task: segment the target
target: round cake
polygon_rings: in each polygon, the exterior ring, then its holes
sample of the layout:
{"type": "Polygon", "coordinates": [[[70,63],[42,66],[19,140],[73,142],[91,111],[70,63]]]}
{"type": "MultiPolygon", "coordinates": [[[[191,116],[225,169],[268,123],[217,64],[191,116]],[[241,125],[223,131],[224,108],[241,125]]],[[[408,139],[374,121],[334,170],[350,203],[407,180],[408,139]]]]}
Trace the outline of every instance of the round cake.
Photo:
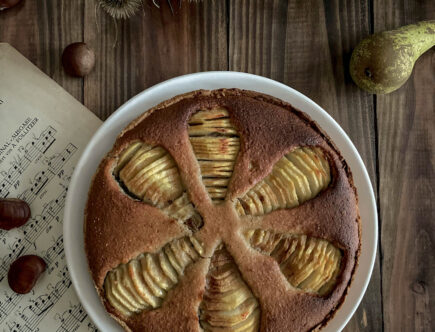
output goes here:
{"type": "Polygon", "coordinates": [[[357,266],[360,249],[360,221],[357,196],[350,169],[329,137],[307,115],[281,100],[257,92],[234,89],[201,90],[174,97],[147,111],[129,125],[118,137],[112,149],[101,162],[92,182],[86,207],[84,228],[85,246],[90,271],[97,291],[108,312],[128,331],[310,331],[325,326],[343,302],[357,266]]]}

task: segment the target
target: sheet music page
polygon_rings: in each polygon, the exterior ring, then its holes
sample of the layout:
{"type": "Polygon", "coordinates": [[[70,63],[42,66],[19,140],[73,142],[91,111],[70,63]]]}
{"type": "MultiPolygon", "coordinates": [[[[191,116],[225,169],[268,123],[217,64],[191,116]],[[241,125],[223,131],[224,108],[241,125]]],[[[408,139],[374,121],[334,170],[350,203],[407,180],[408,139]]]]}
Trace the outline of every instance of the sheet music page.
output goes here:
{"type": "Polygon", "coordinates": [[[0,47],[0,198],[11,197],[18,197],[28,202],[31,208],[32,217],[24,226],[8,231],[0,230],[0,331],[96,331],[81,305],[73,289],[66,265],[62,233],[64,204],[69,182],[75,166],[81,153],[89,140],[101,123],[98,118],[8,44],[2,43],[0,47]],[[29,294],[21,295],[14,293],[8,285],[7,276],[10,264],[19,257],[28,254],[36,254],[43,258],[47,264],[47,269],[29,294]]]}

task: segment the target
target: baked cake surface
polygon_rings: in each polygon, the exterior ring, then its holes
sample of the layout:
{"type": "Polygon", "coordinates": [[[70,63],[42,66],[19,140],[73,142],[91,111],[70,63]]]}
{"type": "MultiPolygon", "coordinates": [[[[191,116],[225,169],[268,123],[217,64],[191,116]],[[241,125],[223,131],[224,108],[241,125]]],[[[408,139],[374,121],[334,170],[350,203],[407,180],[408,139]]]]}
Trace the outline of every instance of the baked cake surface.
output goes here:
{"type": "Polygon", "coordinates": [[[109,313],[128,331],[308,331],[324,326],[343,302],[357,265],[360,248],[360,223],[356,191],[349,168],[337,149],[325,133],[308,116],[282,101],[260,93],[235,89],[222,89],[210,91],[201,90],[174,97],[146,112],[130,124],[118,137],[113,148],[102,161],[93,179],[85,212],[85,247],[90,271],[99,295],[109,313]]]}

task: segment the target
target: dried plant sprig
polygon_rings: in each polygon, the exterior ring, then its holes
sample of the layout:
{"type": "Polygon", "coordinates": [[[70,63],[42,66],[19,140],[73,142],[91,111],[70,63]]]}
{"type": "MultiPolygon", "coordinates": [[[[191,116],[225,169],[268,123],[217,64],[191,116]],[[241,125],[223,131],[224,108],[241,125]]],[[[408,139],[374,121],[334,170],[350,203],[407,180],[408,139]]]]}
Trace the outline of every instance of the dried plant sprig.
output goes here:
{"type": "Polygon", "coordinates": [[[142,6],[142,0],[98,0],[98,5],[111,16],[115,19],[126,19],[132,16],[137,13],[142,6]]]}
{"type": "MultiPolygon", "coordinates": [[[[112,17],[116,20],[117,19],[127,19],[136,14],[143,5],[143,0],[96,0],[97,6],[101,7],[105,11],[112,17]]],[[[174,0],[166,0],[170,9],[172,14],[174,15],[174,8],[172,2],[174,0]]],[[[160,0],[151,0],[155,7],[160,8],[160,0]]],[[[182,0],[178,0],[178,5],[181,9],[182,0]]],[[[201,0],[189,0],[189,2],[198,2],[201,0]]]]}
{"type": "MultiPolygon", "coordinates": [[[[155,7],[160,8],[160,1],[162,0],[152,0],[153,3],[155,7]]],[[[173,6],[172,1],[174,0],[166,0],[172,12],[173,12],[173,6]]],[[[181,8],[183,1],[184,0],[178,0],[178,7],[181,8]]],[[[188,2],[197,2],[195,3],[202,1],[200,0],[188,0],[188,2]]],[[[175,0],[174,2],[176,2],[175,0]]]]}

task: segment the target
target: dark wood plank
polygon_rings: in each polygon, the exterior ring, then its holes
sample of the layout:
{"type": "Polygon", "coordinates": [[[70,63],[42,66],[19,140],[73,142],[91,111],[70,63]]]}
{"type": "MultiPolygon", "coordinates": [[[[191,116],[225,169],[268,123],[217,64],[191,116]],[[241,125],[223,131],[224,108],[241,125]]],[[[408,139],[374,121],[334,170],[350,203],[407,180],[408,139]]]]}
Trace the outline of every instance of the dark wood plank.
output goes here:
{"type": "MultiPolygon", "coordinates": [[[[381,232],[384,320],[385,331],[435,331],[435,304],[433,300],[435,289],[435,237],[435,218],[433,197],[435,142],[434,130],[435,126],[435,64],[435,50],[432,48],[417,61],[413,74],[407,83],[400,89],[386,96],[377,96],[377,108],[379,135],[379,159],[380,203],[382,226],[381,232]]],[[[391,29],[418,21],[435,18],[435,2],[428,0],[417,2],[376,0],[374,6],[376,31],[391,29]]]]}
{"type": "MultiPolygon", "coordinates": [[[[146,4],[142,15],[117,23],[118,41],[115,48],[115,23],[99,10],[96,17],[93,1],[60,1],[26,0],[15,8],[0,13],[0,41],[8,42],[95,112],[104,119],[126,100],[145,88],[168,78],[194,71],[230,69],[251,72],[276,79],[297,89],[317,102],[335,117],[352,138],[367,165],[372,181],[376,185],[376,170],[373,98],[357,89],[352,83],[347,70],[350,53],[358,41],[370,32],[370,9],[365,2],[349,1],[231,1],[228,9],[225,0],[186,5],[173,17],[165,4],[161,11],[146,4]],[[65,76],[59,60],[63,49],[69,43],[82,40],[89,43],[96,49],[97,65],[94,72],[84,80],[65,76]],[[230,45],[227,51],[226,16],[230,14],[230,45]]],[[[385,330],[434,331],[435,304],[429,300],[434,292],[434,214],[430,184],[434,182],[434,170],[431,161],[434,154],[433,49],[418,61],[413,77],[402,89],[389,95],[377,97],[380,203],[384,307],[383,311],[385,330]]],[[[418,2],[375,0],[373,12],[376,32],[435,17],[434,1],[424,0],[418,2]]],[[[348,331],[376,331],[382,328],[380,268],[377,260],[371,283],[361,306],[347,327],[348,331]]]]}
{"type": "Polygon", "coordinates": [[[74,97],[83,102],[83,80],[79,78],[68,77],[63,70],[61,64],[61,55],[64,48],[69,44],[73,42],[82,41],[83,35],[83,12],[84,0],[71,1],[67,0],[48,1],[42,0],[35,1],[23,1],[17,6],[4,11],[0,12],[0,41],[9,43],[74,96],[74,97]]]}
{"type": "Polygon", "coordinates": [[[85,7],[85,41],[95,49],[97,61],[96,67],[93,73],[86,77],[84,87],[85,95],[84,104],[99,116],[104,119],[130,98],[146,88],[170,78],[191,72],[227,69],[227,36],[226,23],[227,9],[225,0],[205,1],[197,4],[185,2],[173,16],[164,0],[159,10],[149,3],[145,2],[143,12],[127,20],[115,23],[110,17],[100,10],[95,11],[95,5],[93,1],[87,1],[85,7]]]}
{"type": "MultiPolygon", "coordinates": [[[[230,70],[244,71],[261,75],[280,81],[300,91],[318,103],[335,118],[349,135],[358,149],[368,169],[373,184],[376,191],[376,168],[375,123],[373,97],[360,91],[352,82],[348,72],[348,63],[352,49],[360,39],[370,33],[370,8],[364,2],[354,1],[325,1],[325,7],[323,2],[314,0],[308,1],[231,1],[230,12],[230,37],[229,58],[230,70]]],[[[360,307],[347,327],[346,331],[378,331],[382,329],[382,317],[379,257],[369,287],[360,307]]]]}

